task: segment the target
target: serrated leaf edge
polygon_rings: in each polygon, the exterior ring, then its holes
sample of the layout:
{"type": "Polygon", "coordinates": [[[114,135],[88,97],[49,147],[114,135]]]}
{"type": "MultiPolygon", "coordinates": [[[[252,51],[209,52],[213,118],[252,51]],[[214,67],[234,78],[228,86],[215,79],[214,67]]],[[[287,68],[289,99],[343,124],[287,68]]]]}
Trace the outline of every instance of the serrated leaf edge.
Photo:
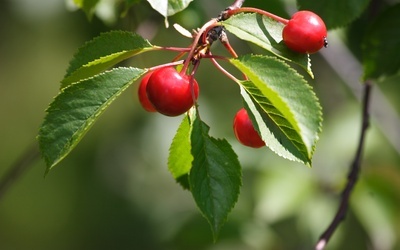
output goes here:
{"type": "MultiPolygon", "coordinates": [[[[294,74],[304,80],[305,85],[310,91],[311,95],[315,100],[318,109],[316,111],[319,118],[318,128],[314,135],[314,141],[309,146],[311,147],[306,146],[308,153],[309,162],[302,162],[311,167],[312,164],[311,159],[313,154],[314,154],[317,142],[319,139],[319,135],[322,131],[322,127],[323,117],[322,108],[319,102],[318,98],[313,90],[312,86],[308,84],[304,77],[286,63],[284,60],[274,57],[262,55],[256,55],[250,54],[246,55],[240,57],[258,57],[271,58],[278,61],[286,66],[288,71],[289,69],[294,74]]],[[[303,139],[303,145],[306,141],[303,136],[304,128],[300,127],[297,128],[302,132],[298,135],[303,139]]],[[[242,90],[246,92],[247,95],[252,99],[240,82],[237,82],[242,90]]],[[[295,117],[295,115],[286,103],[286,102],[283,103],[287,106],[291,114],[295,117]]],[[[273,151],[283,158],[291,160],[290,158],[285,157],[274,150],[273,151]]],[[[231,59],[231,61],[239,61],[236,59],[231,59]]],[[[293,126],[298,127],[294,125],[288,120],[293,126]]],[[[291,154],[286,148],[284,149],[291,154]]],[[[283,135],[285,133],[282,131],[283,135]]]]}
{"type": "MultiPolygon", "coordinates": [[[[64,146],[60,153],[56,158],[57,160],[51,163],[48,158],[44,157],[43,150],[43,146],[39,143],[39,148],[45,160],[47,167],[46,166],[45,177],[49,172],[49,171],[66,157],[76,146],[93,125],[97,119],[111,103],[127,89],[136,79],[132,79],[128,84],[109,99],[100,106],[99,107],[97,112],[93,112],[95,114],[87,119],[88,123],[83,123],[81,127],[77,129],[70,139],[64,146]],[[82,132],[83,133],[77,133],[82,132]]],[[[54,97],[52,103],[45,109],[46,115],[42,124],[42,125],[46,123],[47,115],[52,107],[51,106],[58,97],[64,92],[76,85],[80,84],[80,83],[94,78],[99,77],[113,71],[116,71],[120,69],[136,69],[132,67],[119,67],[98,74],[93,76],[71,84],[65,88],[61,89],[59,93],[54,97]]],[[[36,138],[39,142],[41,136],[41,127],[39,133],[36,138]]],[[[142,75],[146,73],[145,70],[142,75]]]]}

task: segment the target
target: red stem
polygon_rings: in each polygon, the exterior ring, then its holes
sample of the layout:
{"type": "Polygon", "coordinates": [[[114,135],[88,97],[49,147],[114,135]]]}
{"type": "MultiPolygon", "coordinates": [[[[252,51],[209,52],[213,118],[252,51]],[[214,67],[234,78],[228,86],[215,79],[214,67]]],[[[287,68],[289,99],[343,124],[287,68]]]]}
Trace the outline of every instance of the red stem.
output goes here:
{"type": "Polygon", "coordinates": [[[224,46],[234,58],[238,58],[238,55],[237,54],[229,43],[223,43],[224,46]]]}
{"type": "Polygon", "coordinates": [[[190,47],[186,48],[174,47],[160,47],[160,49],[169,51],[182,52],[189,52],[191,48],[190,47]]]}
{"type": "Polygon", "coordinates": [[[153,71],[158,69],[161,68],[170,66],[174,66],[179,65],[184,63],[184,60],[179,60],[181,61],[176,61],[163,64],[159,65],[149,68],[148,69],[149,71],[153,71]]]}
{"type": "Polygon", "coordinates": [[[180,53],[172,59],[172,62],[178,61],[179,59],[183,57],[186,52],[182,52],[180,53]]]}
{"type": "Polygon", "coordinates": [[[234,49],[233,48],[230,44],[225,32],[224,31],[221,35],[220,40],[221,42],[228,51],[234,58],[238,58],[238,56],[234,49]]]}
{"type": "Polygon", "coordinates": [[[286,25],[289,21],[289,20],[273,14],[269,12],[260,9],[249,7],[244,7],[236,9],[228,10],[227,16],[229,17],[236,14],[246,12],[251,12],[260,14],[266,16],[286,25]]]}
{"type": "Polygon", "coordinates": [[[215,58],[219,58],[221,59],[228,60],[227,58],[216,56],[211,55],[211,53],[206,57],[209,58],[210,58],[215,67],[227,76],[232,80],[237,83],[240,81],[234,76],[226,70],[217,62],[215,58]]]}
{"type": "Polygon", "coordinates": [[[202,58],[215,59],[219,59],[228,61],[229,59],[226,57],[217,55],[213,55],[210,53],[207,54],[202,56],[202,58]]]}
{"type": "Polygon", "coordinates": [[[191,93],[193,101],[196,105],[197,107],[197,101],[195,96],[194,87],[194,76],[197,71],[198,68],[200,64],[200,60],[198,61],[194,64],[194,65],[193,69],[190,75],[190,83],[191,93]]]}
{"type": "Polygon", "coordinates": [[[191,57],[192,59],[195,50],[198,45],[198,43],[204,32],[217,23],[217,21],[216,19],[212,19],[205,24],[204,24],[198,32],[192,43],[191,48],[187,57],[187,60],[185,60],[184,64],[180,73],[183,74],[187,71],[189,64],[191,61],[191,57]]]}

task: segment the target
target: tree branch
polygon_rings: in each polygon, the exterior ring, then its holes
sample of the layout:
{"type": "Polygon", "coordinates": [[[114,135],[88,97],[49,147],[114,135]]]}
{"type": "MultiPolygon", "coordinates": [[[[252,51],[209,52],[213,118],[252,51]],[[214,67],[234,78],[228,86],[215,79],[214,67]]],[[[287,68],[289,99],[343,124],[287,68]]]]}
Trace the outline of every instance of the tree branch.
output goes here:
{"type": "Polygon", "coordinates": [[[25,152],[9,169],[0,180],[0,200],[1,200],[7,191],[10,186],[26,171],[35,161],[39,159],[40,155],[40,153],[36,141],[32,146],[28,148],[25,152]]]}
{"type": "Polygon", "coordinates": [[[315,250],[323,250],[327,244],[329,240],[339,225],[344,219],[348,209],[350,195],[358,179],[360,171],[362,157],[362,153],[365,141],[366,132],[369,126],[370,117],[369,110],[370,99],[372,84],[369,80],[364,85],[362,120],[361,132],[358,147],[352,164],[347,178],[348,178],[347,184],[342,193],[341,201],[336,214],[331,223],[326,230],[320,237],[319,240],[315,246],[315,250]]]}

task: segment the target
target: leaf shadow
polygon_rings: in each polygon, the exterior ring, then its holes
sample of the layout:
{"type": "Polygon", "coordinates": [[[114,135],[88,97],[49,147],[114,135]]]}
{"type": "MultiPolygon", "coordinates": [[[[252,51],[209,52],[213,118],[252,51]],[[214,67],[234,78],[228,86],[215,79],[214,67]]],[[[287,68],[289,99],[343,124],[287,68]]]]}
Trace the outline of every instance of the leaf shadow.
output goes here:
{"type": "Polygon", "coordinates": [[[298,53],[294,52],[287,47],[284,42],[281,35],[280,34],[278,39],[277,35],[273,36],[266,26],[262,15],[256,15],[256,20],[259,27],[267,39],[271,46],[271,51],[276,54],[280,55],[287,58],[291,58],[293,60],[297,60],[304,56],[303,55],[298,53]],[[280,39],[280,41],[279,42],[276,40],[280,39]]]}

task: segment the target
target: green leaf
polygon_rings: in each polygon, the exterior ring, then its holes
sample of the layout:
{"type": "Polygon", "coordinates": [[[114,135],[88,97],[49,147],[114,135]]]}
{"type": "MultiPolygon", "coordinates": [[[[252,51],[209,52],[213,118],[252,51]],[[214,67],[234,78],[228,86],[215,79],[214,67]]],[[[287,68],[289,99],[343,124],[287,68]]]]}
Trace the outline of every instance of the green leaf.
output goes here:
{"type": "Polygon", "coordinates": [[[42,155],[47,165],[46,173],[70,153],[94,123],[110,104],[134,81],[147,71],[146,70],[134,68],[116,68],[93,77],[71,85],[63,89],[54,100],[46,111],[47,113],[43,123],[39,131],[38,139],[42,155]]]}
{"type": "Polygon", "coordinates": [[[240,81],[242,96],[253,123],[268,147],[277,154],[285,158],[311,165],[311,161],[318,135],[321,131],[322,115],[321,108],[317,98],[311,88],[303,78],[294,70],[288,66],[285,62],[274,57],[249,55],[230,60],[231,63],[248,76],[249,81],[240,81]]]}
{"type": "Polygon", "coordinates": [[[301,66],[313,78],[314,76],[311,69],[311,65],[308,54],[297,53],[287,48],[282,39],[282,32],[284,25],[268,17],[253,13],[240,14],[235,15],[224,21],[222,23],[227,30],[235,35],[239,38],[253,43],[263,48],[281,58],[295,63],[301,66]]]}
{"type": "Polygon", "coordinates": [[[74,3],[80,8],[84,11],[88,19],[91,20],[93,16],[95,9],[96,6],[99,1],[100,0],[74,0],[74,3]]]}
{"type": "Polygon", "coordinates": [[[171,173],[178,183],[180,183],[184,189],[190,189],[188,179],[188,175],[192,166],[193,157],[191,153],[190,132],[190,124],[188,116],[185,116],[180,125],[173,139],[172,143],[170,147],[168,161],[168,168],[171,173]]]}
{"type": "Polygon", "coordinates": [[[237,201],[241,185],[241,167],[236,155],[229,143],[225,140],[216,139],[208,135],[209,128],[205,123],[201,121],[197,113],[191,116],[192,124],[192,132],[191,136],[192,154],[194,158],[192,167],[189,177],[191,191],[197,205],[209,223],[213,232],[214,240],[216,240],[220,230],[225,222],[229,213],[237,201]]]}
{"type": "Polygon", "coordinates": [[[158,12],[165,17],[171,16],[185,9],[193,0],[146,0],[149,2],[153,9],[154,9],[158,12]]]}
{"type": "Polygon", "coordinates": [[[364,38],[362,46],[363,59],[364,75],[363,77],[365,81],[370,78],[375,79],[384,76],[389,76],[398,73],[400,68],[400,17],[400,4],[390,7],[379,16],[369,28],[364,38]]]}
{"type": "Polygon", "coordinates": [[[360,16],[369,4],[370,0],[339,0],[331,1],[309,0],[297,0],[297,3],[300,10],[307,10],[312,11],[317,14],[323,19],[327,29],[332,29],[340,27],[347,25],[354,20],[360,16]]]}
{"type": "Polygon", "coordinates": [[[130,32],[120,31],[110,31],[112,32],[103,33],[99,36],[88,42],[84,46],[80,48],[71,61],[64,78],[61,82],[63,88],[70,84],[95,75],[105,70],[126,59],[138,54],[148,51],[159,49],[155,46],[152,46],[149,42],[138,35],[130,32]]]}

